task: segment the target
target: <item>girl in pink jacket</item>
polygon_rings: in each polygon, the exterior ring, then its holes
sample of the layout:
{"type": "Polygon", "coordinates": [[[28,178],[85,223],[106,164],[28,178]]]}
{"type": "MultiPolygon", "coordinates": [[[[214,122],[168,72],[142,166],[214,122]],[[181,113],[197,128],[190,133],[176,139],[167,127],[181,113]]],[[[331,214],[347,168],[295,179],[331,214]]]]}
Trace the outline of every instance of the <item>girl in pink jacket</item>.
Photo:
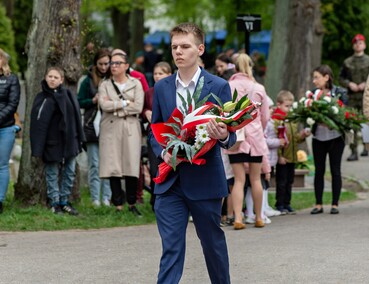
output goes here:
{"type": "Polygon", "coordinates": [[[234,174],[235,180],[231,196],[235,215],[234,230],[244,229],[247,226],[243,223],[242,212],[242,206],[244,197],[245,171],[243,163],[249,163],[250,179],[255,207],[255,227],[261,228],[265,226],[262,217],[262,201],[263,193],[261,181],[261,168],[263,155],[269,151],[265,140],[263,128],[266,126],[270,116],[266,93],[264,87],[255,81],[252,74],[252,62],[250,58],[247,54],[240,54],[236,61],[236,73],[228,80],[233,94],[236,89],[238,93],[238,100],[247,94],[252,101],[262,103],[262,107],[258,110],[259,112],[257,118],[239,131],[243,139],[240,143],[236,143],[234,147],[226,152],[229,156],[230,161],[234,174]]]}

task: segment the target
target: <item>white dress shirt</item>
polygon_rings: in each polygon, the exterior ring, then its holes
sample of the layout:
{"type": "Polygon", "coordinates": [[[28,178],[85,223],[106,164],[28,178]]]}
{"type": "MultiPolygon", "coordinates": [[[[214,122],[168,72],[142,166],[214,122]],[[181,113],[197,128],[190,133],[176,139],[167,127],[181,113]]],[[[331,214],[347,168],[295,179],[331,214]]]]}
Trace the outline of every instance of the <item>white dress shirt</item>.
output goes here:
{"type": "MultiPolygon", "coordinates": [[[[180,76],[179,71],[177,72],[176,77],[175,83],[176,85],[176,103],[177,107],[181,110],[182,105],[182,101],[179,96],[178,94],[180,94],[184,99],[187,103],[187,89],[192,97],[195,91],[197,83],[199,79],[201,72],[201,70],[199,66],[198,69],[194,75],[191,80],[187,85],[181,80],[180,76]]],[[[194,107],[195,103],[192,98],[192,107],[194,107]]]]}

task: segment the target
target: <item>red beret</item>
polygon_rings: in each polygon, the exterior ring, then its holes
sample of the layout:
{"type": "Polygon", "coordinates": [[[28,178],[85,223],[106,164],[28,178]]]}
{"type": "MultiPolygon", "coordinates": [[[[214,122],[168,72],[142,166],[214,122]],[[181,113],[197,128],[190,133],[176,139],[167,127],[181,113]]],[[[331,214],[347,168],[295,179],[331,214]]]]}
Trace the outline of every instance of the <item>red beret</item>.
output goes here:
{"type": "Polygon", "coordinates": [[[364,35],[360,34],[359,34],[355,35],[355,36],[352,40],[352,44],[354,44],[358,41],[360,40],[365,42],[365,38],[364,35]]]}

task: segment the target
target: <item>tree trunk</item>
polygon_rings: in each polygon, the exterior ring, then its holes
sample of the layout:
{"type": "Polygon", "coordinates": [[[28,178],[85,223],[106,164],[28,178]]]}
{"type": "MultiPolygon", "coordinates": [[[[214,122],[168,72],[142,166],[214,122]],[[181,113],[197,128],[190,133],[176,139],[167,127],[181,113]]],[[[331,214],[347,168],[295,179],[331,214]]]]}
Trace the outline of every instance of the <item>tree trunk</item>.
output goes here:
{"type": "Polygon", "coordinates": [[[265,84],[268,94],[275,98],[278,92],[283,89],[291,91],[297,99],[304,95],[305,92],[312,87],[311,71],[321,63],[321,54],[323,31],[320,8],[320,0],[276,0],[275,13],[273,23],[272,39],[265,84]]]}
{"type": "Polygon", "coordinates": [[[131,40],[130,53],[131,63],[132,61],[133,63],[136,52],[141,51],[143,50],[144,26],[144,10],[140,9],[136,9],[131,12],[131,40]]]}
{"type": "Polygon", "coordinates": [[[130,13],[122,14],[117,8],[113,7],[111,11],[111,14],[113,26],[114,35],[113,33],[113,42],[114,48],[118,48],[124,50],[127,54],[129,51],[129,25],[130,13]]]}
{"type": "Polygon", "coordinates": [[[14,10],[14,0],[2,0],[4,6],[6,10],[6,16],[11,19],[13,18],[14,10]]]}
{"type": "MultiPolygon", "coordinates": [[[[28,33],[28,37],[26,46],[26,50],[28,57],[28,68],[26,74],[26,91],[27,95],[25,116],[23,138],[22,155],[17,183],[15,186],[15,199],[27,205],[31,205],[39,203],[45,203],[46,199],[46,185],[43,170],[43,164],[39,159],[31,158],[31,153],[29,137],[30,116],[33,102],[37,94],[41,91],[40,82],[43,80],[46,69],[51,66],[59,66],[65,71],[65,78],[64,83],[72,92],[76,91],[77,83],[82,71],[80,61],[79,20],[79,13],[81,0],[34,0],[33,7],[32,23],[28,33]]],[[[78,177],[75,178],[74,197],[79,188],[78,181],[78,177]]]]}

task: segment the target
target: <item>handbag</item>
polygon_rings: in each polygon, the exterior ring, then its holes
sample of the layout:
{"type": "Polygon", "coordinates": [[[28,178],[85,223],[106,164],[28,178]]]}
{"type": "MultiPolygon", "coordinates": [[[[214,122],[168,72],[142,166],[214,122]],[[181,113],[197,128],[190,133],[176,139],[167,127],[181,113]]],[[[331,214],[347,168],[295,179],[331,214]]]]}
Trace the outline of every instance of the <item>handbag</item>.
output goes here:
{"type": "Polygon", "coordinates": [[[101,114],[101,110],[98,108],[96,112],[95,119],[94,117],[93,124],[96,136],[98,137],[99,135],[100,130],[101,114]]]}
{"type": "Polygon", "coordinates": [[[240,127],[240,129],[236,131],[236,143],[228,150],[232,151],[237,150],[242,142],[245,140],[245,130],[243,126],[241,129],[240,127]]]}

